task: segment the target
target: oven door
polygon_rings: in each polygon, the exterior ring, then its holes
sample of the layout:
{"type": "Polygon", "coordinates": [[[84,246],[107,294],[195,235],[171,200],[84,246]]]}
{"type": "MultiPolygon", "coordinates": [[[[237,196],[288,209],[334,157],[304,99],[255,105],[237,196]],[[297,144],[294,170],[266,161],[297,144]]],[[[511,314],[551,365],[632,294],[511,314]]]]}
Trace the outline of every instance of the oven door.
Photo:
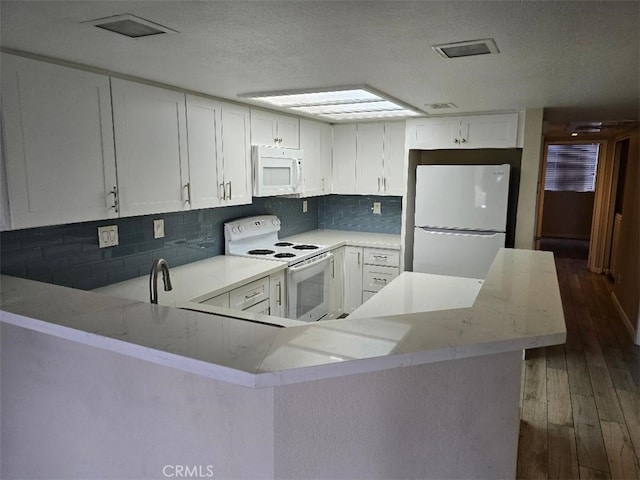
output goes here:
{"type": "Polygon", "coordinates": [[[310,322],[319,320],[327,315],[329,311],[329,296],[330,264],[333,254],[329,253],[318,259],[312,258],[298,265],[290,266],[288,270],[288,318],[310,322]]]}

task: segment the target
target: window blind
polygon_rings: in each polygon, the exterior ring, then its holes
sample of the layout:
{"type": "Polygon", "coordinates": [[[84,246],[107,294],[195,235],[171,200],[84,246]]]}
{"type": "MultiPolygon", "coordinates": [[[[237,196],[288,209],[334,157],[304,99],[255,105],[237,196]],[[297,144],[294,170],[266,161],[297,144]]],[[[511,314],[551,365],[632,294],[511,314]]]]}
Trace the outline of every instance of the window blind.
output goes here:
{"type": "Polygon", "coordinates": [[[545,190],[585,192],[595,191],[595,186],[599,149],[599,144],[550,144],[547,149],[546,164],[545,190]]]}

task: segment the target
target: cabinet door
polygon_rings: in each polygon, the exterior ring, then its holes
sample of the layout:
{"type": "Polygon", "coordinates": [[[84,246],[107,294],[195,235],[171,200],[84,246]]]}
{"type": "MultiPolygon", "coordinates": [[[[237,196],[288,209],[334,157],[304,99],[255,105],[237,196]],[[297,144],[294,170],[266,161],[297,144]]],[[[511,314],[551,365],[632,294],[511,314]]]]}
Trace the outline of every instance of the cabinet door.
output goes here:
{"type": "Polygon", "coordinates": [[[114,126],[121,214],[128,216],[179,211],[189,207],[187,202],[188,164],[186,139],[185,102],[185,94],[118,79],[112,79],[112,87],[114,126]]]}
{"type": "Polygon", "coordinates": [[[345,284],[344,280],[345,246],[332,251],[333,254],[331,267],[330,290],[330,307],[329,318],[336,318],[344,313],[344,292],[345,284]]]}
{"type": "Polygon", "coordinates": [[[465,148],[512,148],[516,147],[518,122],[518,113],[506,114],[484,115],[461,117],[461,126],[460,147],[465,148]]]}
{"type": "Polygon", "coordinates": [[[221,110],[222,127],[221,138],[221,155],[218,170],[223,172],[222,181],[219,174],[218,187],[219,195],[225,198],[224,205],[235,205],[250,204],[252,200],[252,178],[250,132],[250,118],[249,109],[245,107],[222,103],[221,110]]]}
{"type": "Polygon", "coordinates": [[[252,145],[278,145],[277,119],[275,116],[267,112],[256,110],[250,110],[250,125],[251,139],[250,141],[252,145]]]}
{"type": "Polygon", "coordinates": [[[230,308],[230,296],[229,292],[226,292],[217,296],[201,302],[202,303],[210,306],[214,306],[226,308],[230,308]]]}
{"type": "Polygon", "coordinates": [[[346,246],[345,249],[345,266],[344,270],[345,276],[344,280],[345,284],[344,295],[344,313],[351,313],[362,304],[363,286],[362,276],[363,270],[363,249],[359,247],[346,246]]]}
{"type": "Polygon", "coordinates": [[[310,196],[323,195],[328,193],[329,177],[331,170],[331,143],[332,137],[330,125],[325,123],[302,119],[300,122],[300,147],[303,151],[304,158],[303,167],[304,196],[310,196]]]}
{"type": "Polygon", "coordinates": [[[220,205],[219,191],[218,186],[222,173],[218,171],[219,158],[221,154],[221,108],[220,103],[204,98],[188,95],[186,101],[189,170],[189,186],[187,192],[187,196],[192,208],[208,208],[220,205]]]}
{"type": "Polygon", "coordinates": [[[384,139],[384,124],[375,124],[358,124],[357,129],[356,181],[356,193],[361,194],[372,194],[377,195],[382,193],[383,189],[383,177],[384,139]]]}
{"type": "Polygon", "coordinates": [[[456,140],[459,140],[460,130],[460,121],[455,117],[438,117],[440,118],[417,119],[407,120],[407,135],[408,149],[423,149],[427,150],[434,149],[446,149],[457,148],[459,144],[456,140]]]}
{"type": "Polygon", "coordinates": [[[299,135],[299,119],[295,117],[286,116],[277,116],[277,136],[279,140],[278,145],[282,147],[294,148],[296,149],[300,148],[299,135]]]}
{"type": "Polygon", "coordinates": [[[269,299],[271,316],[286,317],[286,300],[285,277],[284,270],[270,276],[270,292],[269,299]]]}
{"type": "Polygon", "coordinates": [[[2,54],[2,111],[5,136],[7,185],[12,228],[20,228],[85,221],[117,217],[111,192],[116,185],[109,79],[105,76],[10,55],[2,54]]]}
{"type": "Polygon", "coordinates": [[[258,110],[251,110],[251,144],[256,145],[274,145],[291,148],[299,148],[299,122],[298,118],[284,115],[280,115],[258,110]]]}
{"type": "Polygon", "coordinates": [[[385,124],[384,145],[383,194],[390,195],[401,196],[405,194],[406,190],[406,173],[407,169],[405,159],[405,122],[400,123],[391,123],[385,124]]]}
{"type": "Polygon", "coordinates": [[[347,125],[334,125],[333,130],[333,146],[332,169],[332,193],[349,194],[355,193],[355,187],[356,179],[355,172],[357,144],[356,129],[356,125],[351,124],[347,125]]]}

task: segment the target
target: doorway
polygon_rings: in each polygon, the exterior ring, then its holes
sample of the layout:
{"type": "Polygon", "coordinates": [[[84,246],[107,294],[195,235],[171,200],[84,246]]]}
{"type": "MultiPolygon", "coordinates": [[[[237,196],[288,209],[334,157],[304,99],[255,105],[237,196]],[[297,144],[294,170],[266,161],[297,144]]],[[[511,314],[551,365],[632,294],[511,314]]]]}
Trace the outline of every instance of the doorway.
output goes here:
{"type": "Polygon", "coordinates": [[[614,148],[614,161],[613,180],[614,182],[612,190],[614,196],[612,199],[612,211],[609,217],[607,241],[607,252],[605,259],[604,271],[610,274],[614,281],[617,277],[617,273],[616,269],[621,229],[623,220],[622,211],[624,200],[624,190],[625,184],[624,180],[626,175],[630,142],[629,137],[616,142],[614,148]]]}
{"type": "Polygon", "coordinates": [[[536,249],[552,251],[556,257],[588,260],[592,226],[598,165],[601,154],[601,144],[597,142],[545,142],[536,236],[536,249]]]}

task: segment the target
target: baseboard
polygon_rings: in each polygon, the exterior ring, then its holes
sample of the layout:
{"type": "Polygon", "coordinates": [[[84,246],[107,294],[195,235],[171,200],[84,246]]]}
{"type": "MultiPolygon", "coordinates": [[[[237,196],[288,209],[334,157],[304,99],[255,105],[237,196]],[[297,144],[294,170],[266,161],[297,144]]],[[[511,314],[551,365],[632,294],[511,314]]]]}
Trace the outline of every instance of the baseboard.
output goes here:
{"type": "Polygon", "coordinates": [[[635,329],[626,313],[622,307],[616,296],[614,292],[611,292],[611,297],[614,304],[623,321],[623,323],[627,329],[634,343],[636,342],[636,334],[635,329]]]}
{"type": "Polygon", "coordinates": [[[590,237],[588,236],[573,234],[551,233],[542,233],[541,239],[549,238],[549,239],[572,240],[590,241],[590,237]]]}

